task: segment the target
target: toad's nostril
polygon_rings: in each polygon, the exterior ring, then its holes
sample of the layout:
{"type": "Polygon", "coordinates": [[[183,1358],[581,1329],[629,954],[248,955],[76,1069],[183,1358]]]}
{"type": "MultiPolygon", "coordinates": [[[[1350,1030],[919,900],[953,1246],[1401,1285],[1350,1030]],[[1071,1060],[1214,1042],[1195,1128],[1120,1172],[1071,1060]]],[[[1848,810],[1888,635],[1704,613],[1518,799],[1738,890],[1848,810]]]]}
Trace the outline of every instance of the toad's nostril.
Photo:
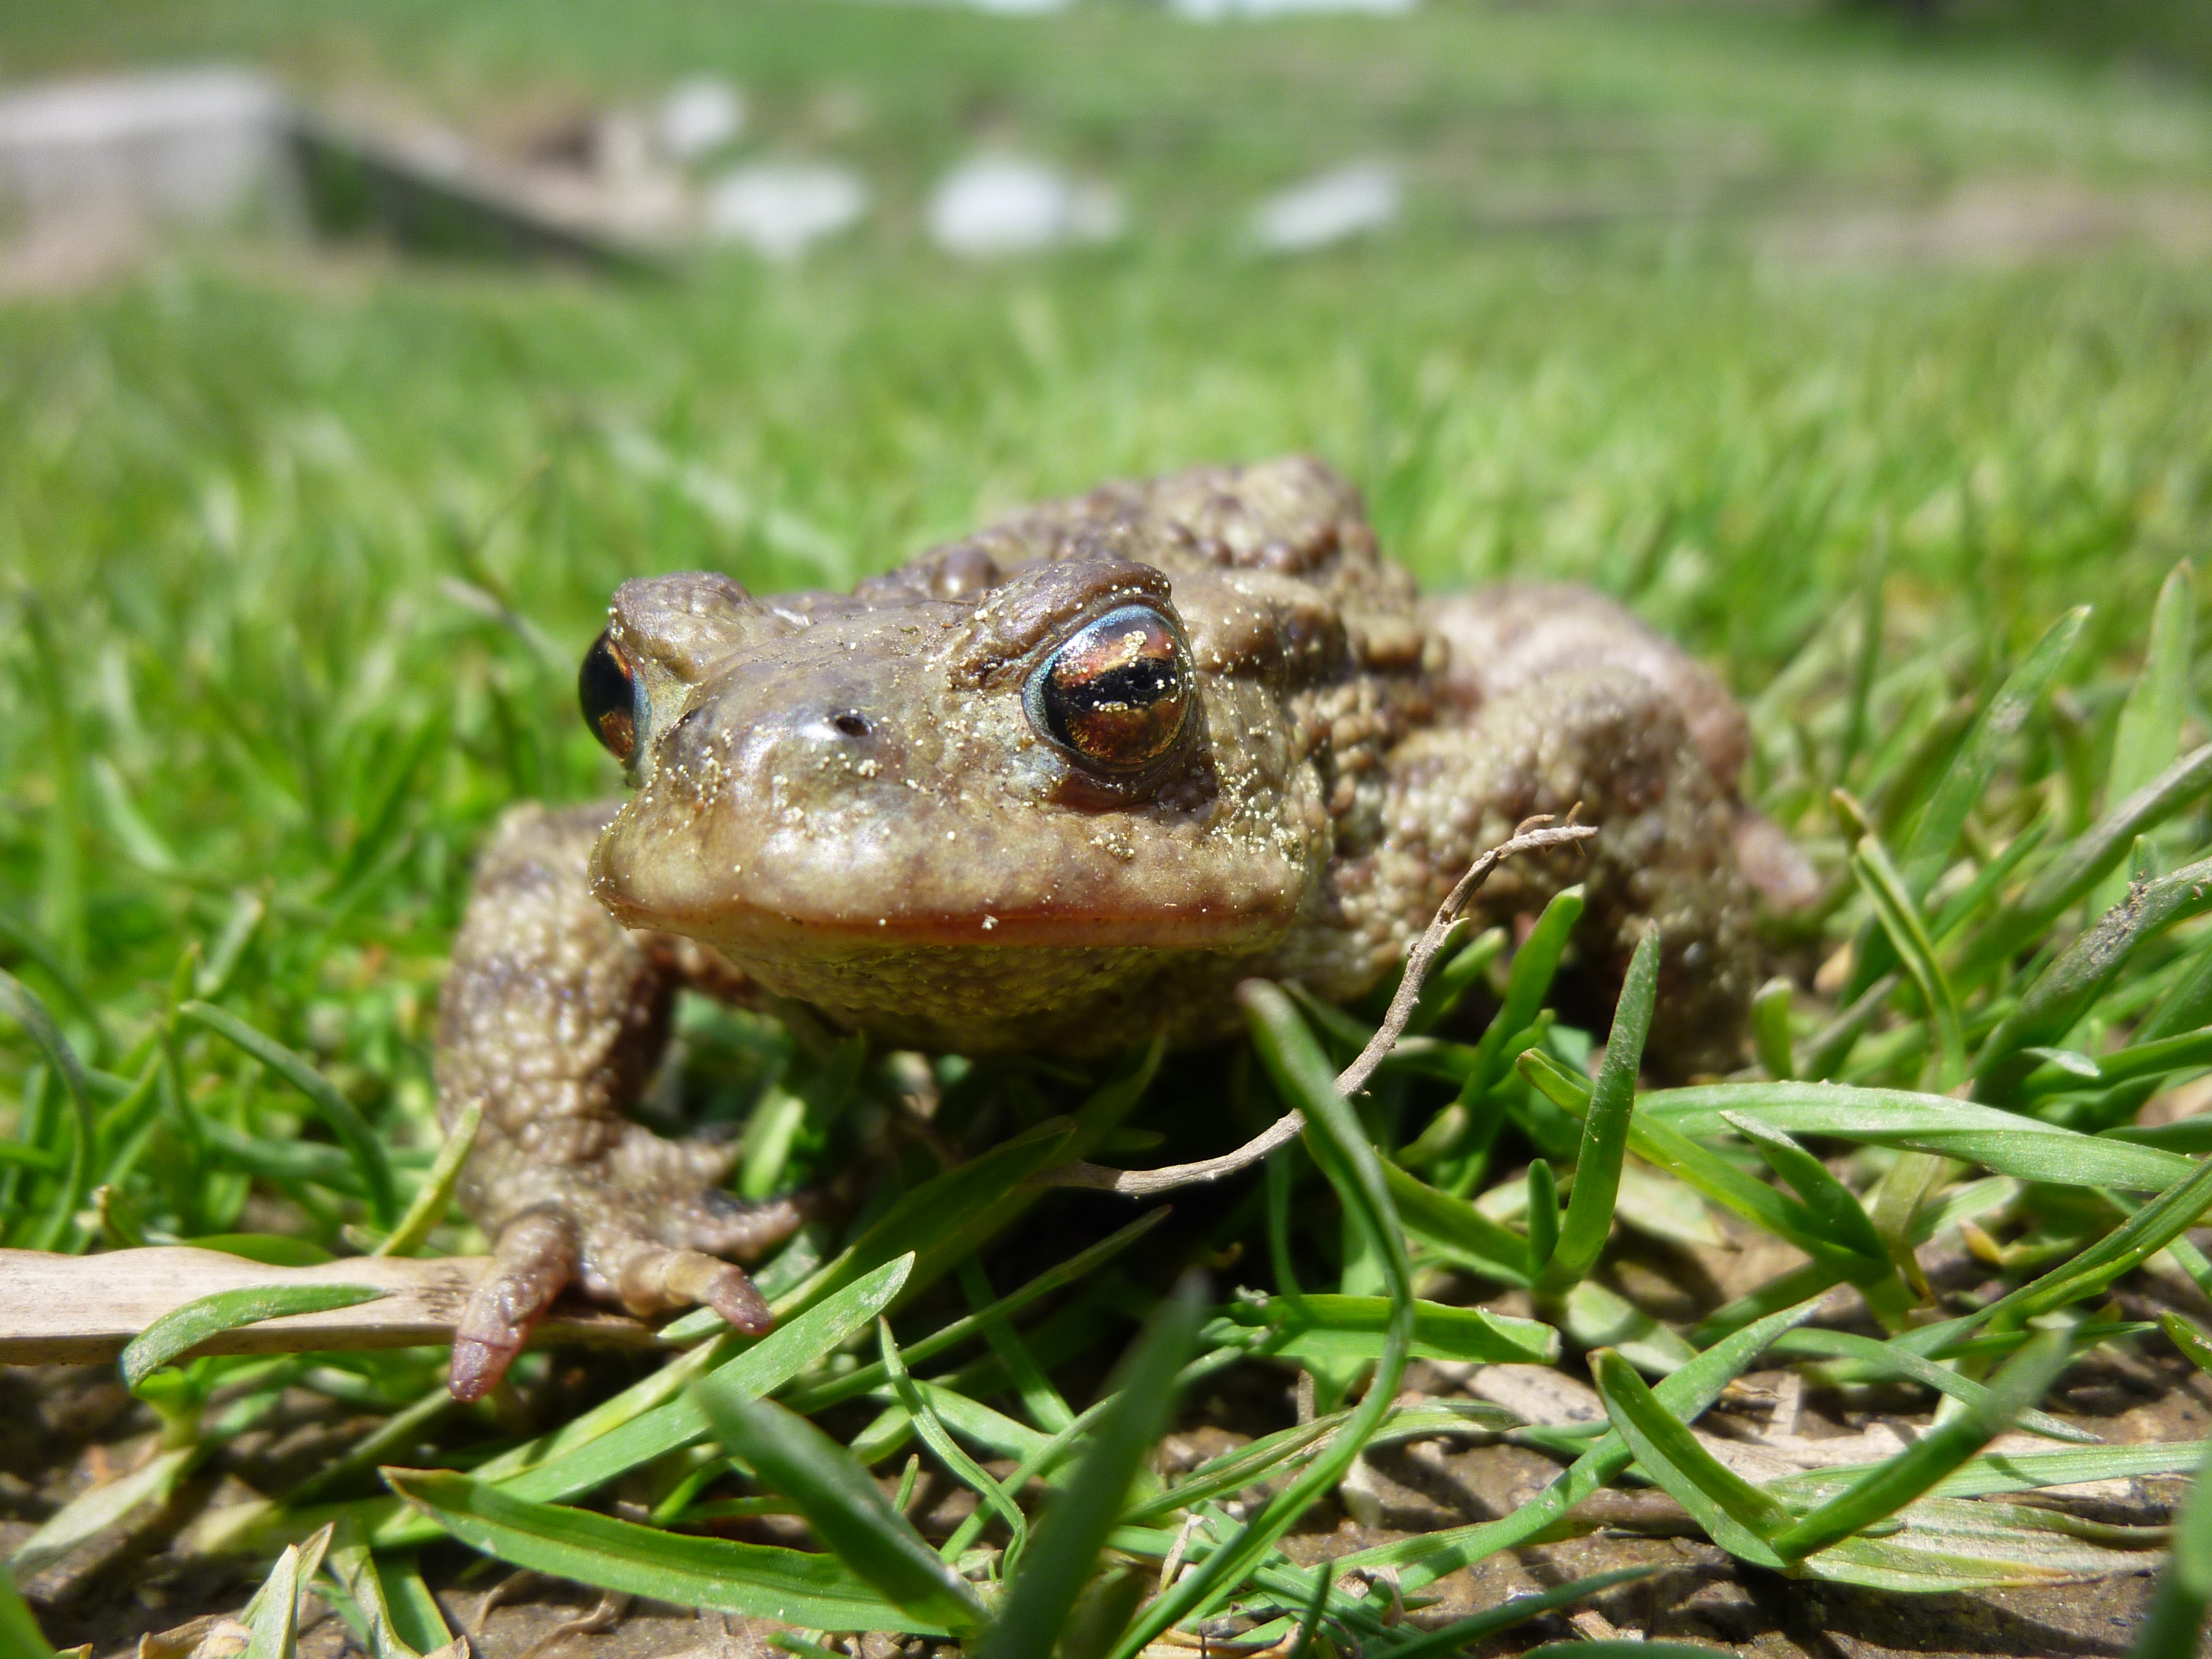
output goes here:
{"type": "Polygon", "coordinates": [[[860,738],[868,735],[871,730],[870,724],[865,717],[856,713],[846,712],[834,716],[831,723],[836,731],[848,737],[860,738]]]}

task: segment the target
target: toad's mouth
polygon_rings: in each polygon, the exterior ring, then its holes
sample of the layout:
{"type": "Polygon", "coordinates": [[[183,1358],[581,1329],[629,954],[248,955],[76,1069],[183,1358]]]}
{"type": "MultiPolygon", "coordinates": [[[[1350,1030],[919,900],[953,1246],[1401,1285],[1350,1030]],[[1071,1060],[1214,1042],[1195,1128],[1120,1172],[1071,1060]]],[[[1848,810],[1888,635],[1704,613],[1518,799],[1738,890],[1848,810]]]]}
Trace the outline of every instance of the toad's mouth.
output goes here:
{"type": "Polygon", "coordinates": [[[611,823],[592,857],[592,890],[623,925],[693,937],[739,959],[947,947],[1108,948],[1236,951],[1261,949],[1287,933],[1309,886],[1305,859],[1287,857],[1273,837],[1210,834],[1107,834],[1093,821],[1036,815],[1016,825],[979,815],[947,827],[927,819],[891,826],[674,823],[635,799],[611,823]]]}

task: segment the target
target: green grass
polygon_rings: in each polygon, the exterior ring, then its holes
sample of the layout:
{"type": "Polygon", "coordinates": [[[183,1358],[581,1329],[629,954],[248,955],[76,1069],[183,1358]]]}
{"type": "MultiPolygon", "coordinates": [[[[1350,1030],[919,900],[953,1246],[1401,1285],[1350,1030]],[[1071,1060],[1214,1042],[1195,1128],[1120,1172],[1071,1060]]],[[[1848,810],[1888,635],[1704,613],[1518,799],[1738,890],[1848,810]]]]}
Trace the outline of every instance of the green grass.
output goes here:
{"type": "MultiPolygon", "coordinates": [[[[2197,787],[2075,886],[2082,836],[2201,734],[2201,665],[2168,647],[2112,760],[2155,596],[2212,526],[2212,305],[2203,268],[2120,249],[2063,264],[1808,269],[1759,254],[1765,217],[1838,200],[1926,200],[1953,180],[2060,174],[2112,191],[2212,190],[2212,99],[2003,41],[1903,35],[1845,16],[1443,7],[1383,24],[1193,29],[1110,3],[1045,22],[900,8],[131,5],[90,37],[61,9],[8,6],[10,71],[266,52],[310,88],[383,77],[465,112],[520,84],[637,95],[683,69],[728,69],[755,97],[761,149],[840,156],[867,169],[880,210],[860,234],[794,272],[706,261],[670,280],[594,283],[359,254],[198,253],[95,293],[0,307],[0,956],[90,1073],[82,1099],[11,1020],[0,1030],[0,1239],[80,1249],[245,1232],[349,1253],[424,1179],[434,1000],[471,859],[493,817],[527,797],[575,800],[619,788],[573,707],[574,664],[629,574],[705,566],[761,588],[845,583],[983,516],[1104,477],[1309,449],[1365,489],[1385,545],[1432,584],[1571,575],[1621,594],[1723,666],[1753,702],[1754,787],[1836,884],[1797,968],[1856,939],[1858,978],[1769,1000],[1765,1072],[1690,1096],[1587,1106],[1585,1036],[1540,1016],[1441,1079],[1395,1069],[1364,1133],[1343,1123],[1262,1190],[1128,1242],[1070,1289],[939,1340],[975,1304],[1074,1253],[1066,1206],[1012,1184],[1073,1145],[1044,1118],[1085,1103],[1051,1067],[954,1067],[943,1121],[970,1164],[960,1234],[933,1213],[934,1166],[879,1128],[889,1082],[872,1062],[849,1091],[827,1060],[754,1018],[688,1008],[678,1097],[696,1116],[741,1122],[800,1101],[799,1131],[748,1178],[788,1185],[869,1153],[859,1256],[823,1277],[797,1255],[767,1279],[852,1350],[837,1365],[751,1359],[740,1393],[778,1393],[894,1470],[910,1437],[1036,1468],[1114,1503],[1148,1583],[1181,1525],[1172,1497],[1129,1474],[1133,1416],[1094,1392],[1181,1267],[1243,1245],[1232,1277],[1314,1294],[1291,1325],[1218,1307],[1194,1333],[1167,1318],[1132,1365],[1297,1364],[1354,1432],[1318,1445],[1304,1430],[1252,1454],[1192,1510],[1199,1565],[1150,1620],[1237,1606],[1386,1645],[1386,1599],[1327,1588],[1272,1550],[1366,1437],[1413,1431],[1358,1380],[1409,1357],[1561,1354],[1581,1368],[1601,1328],[1657,1388],[1596,1368],[1627,1440],[1530,1431],[1572,1466],[1553,1492],[1466,1537],[1389,1547],[1406,1591],[1534,1535],[1634,1457],[1745,1559],[1922,1588],[1954,1582],[1905,1558],[2001,1513],[2016,1549],[2054,1549],[1973,1435],[2033,1405],[2014,1315],[2088,1310],[2200,1195],[2175,1152],[2056,1133],[2122,1128],[2207,1051],[2185,1039],[2212,1018],[2183,895],[2099,978],[2067,950],[2130,869],[2172,872],[2207,839],[2197,787]],[[1945,1465],[1757,1495],[1730,1486],[1667,1431],[1771,1345],[1833,1377],[1944,1363],[1945,1465]],[[1617,1168],[1624,1146],[1815,1263],[1701,1325],[1621,1322],[1617,1296],[1583,1273],[1616,1205],[1534,1180],[1546,1216],[1517,1228],[1464,1202],[1522,1164],[1617,1168]],[[1097,252],[975,270],[921,244],[927,179],[980,136],[1111,174],[1140,227],[1097,252]],[[1403,232],[1299,263],[1255,257],[1237,233],[1256,193],[1351,155],[1402,157],[1414,204],[1403,232]],[[1896,1252],[1969,1216],[2000,1245],[2014,1301],[1926,1309],[1896,1252]],[[1790,1348],[1779,1310],[1848,1279],[1881,1318],[1883,1339],[1842,1358],[1790,1348]],[[1508,228],[1529,202],[1699,206],[1575,231],[1508,228]],[[1536,1286],[1540,1327],[1435,1310],[1479,1285],[1536,1286]],[[1247,1488],[1274,1456],[1279,1498],[1245,1528],[1207,1505],[1247,1488]],[[226,1037],[197,997],[291,1051],[271,1066],[226,1037]],[[1960,737],[2008,672],[2021,722],[1960,737]],[[1883,572],[1881,650],[1858,651],[1870,572],[1883,572]],[[2030,649],[2069,605],[2095,607],[2071,646],[2030,649]],[[1929,1102],[1966,1076],[2002,1121],[1929,1102]],[[1787,1070],[1847,1081],[1816,1101],[1775,1085],[1787,1070]],[[1830,1023],[1893,969],[1857,1032],[1830,1023]]],[[[380,1493],[376,1449],[319,1487],[225,1523],[243,1547],[302,1535],[351,1498],[365,1545],[337,1540],[355,1603],[422,1635],[425,1597],[393,1548],[457,1535],[596,1582],[746,1609],[744,1585],[898,1607],[913,1629],[974,1618],[860,1499],[848,1570],[655,1528],[793,1500],[812,1516],[850,1471],[786,1475],[784,1493],[732,1474],[682,1377],[747,1359],[727,1338],[608,1403],[560,1449],[514,1448],[492,1418],[445,1418],[438,1447],[474,1474],[411,1476],[417,1513],[380,1493]],[[578,1518],[625,1471],[654,1525],[578,1518]]],[[[435,1394],[437,1356],[197,1363],[141,1382],[171,1445],[138,1495],[171,1489],[254,1422],[285,1383],[398,1411],[435,1394]]],[[[1273,1089],[1311,1101],[1346,1034],[1255,1009],[1259,1068],[1170,1057],[1130,1122],[1218,1127],[1187,1155],[1215,1152],[1273,1089]]],[[[1024,1618],[1088,1618],[1111,1651],[1133,1604],[1079,1549],[1038,1532],[1024,1618]]],[[[1133,1088],[1091,1098],[1079,1133],[1125,1164],[1170,1158],[1116,1141],[1133,1088]]],[[[979,1519],[944,1547],[968,1553],[1008,1537],[979,1519]]],[[[520,1366],[526,1401],[546,1400],[546,1362],[520,1366]]],[[[432,1235],[441,1251],[481,1248],[457,1222],[432,1235]]]]}

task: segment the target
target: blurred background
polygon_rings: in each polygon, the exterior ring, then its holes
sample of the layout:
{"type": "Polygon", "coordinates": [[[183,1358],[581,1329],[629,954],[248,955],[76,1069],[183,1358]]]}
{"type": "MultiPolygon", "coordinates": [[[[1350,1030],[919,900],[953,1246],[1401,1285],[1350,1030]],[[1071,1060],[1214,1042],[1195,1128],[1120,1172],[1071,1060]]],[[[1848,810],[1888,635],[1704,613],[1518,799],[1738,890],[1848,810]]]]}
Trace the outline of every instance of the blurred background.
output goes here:
{"type": "MultiPolygon", "coordinates": [[[[9,0],[0,21],[0,946],[97,1056],[158,1006],[185,947],[318,1061],[403,1143],[429,1140],[428,1014],[474,845],[506,803],[615,793],[619,780],[574,714],[574,665],[627,575],[717,567],[760,588],[843,584],[1012,506],[1119,475],[1310,449],[1361,484],[1387,548],[1437,585],[1541,571],[1616,592],[1723,668],[1759,714],[1759,791],[1785,822],[1824,833],[1825,796],[1793,699],[1838,672],[1872,591],[1895,670],[1875,690],[1881,734],[1920,728],[2069,602],[2094,599],[2093,656],[2136,649],[2155,585],[2212,518],[2212,8],[2173,0],[1480,4],[1452,0],[1003,0],[988,8],[846,0],[484,1],[124,0],[94,8],[9,0]]],[[[236,1224],[246,1176],[201,1181],[186,1157],[145,1160],[149,1212],[185,1235],[236,1224]]],[[[2069,691],[2051,739],[2089,756],[2125,684],[2119,665],[2069,691]]]]}

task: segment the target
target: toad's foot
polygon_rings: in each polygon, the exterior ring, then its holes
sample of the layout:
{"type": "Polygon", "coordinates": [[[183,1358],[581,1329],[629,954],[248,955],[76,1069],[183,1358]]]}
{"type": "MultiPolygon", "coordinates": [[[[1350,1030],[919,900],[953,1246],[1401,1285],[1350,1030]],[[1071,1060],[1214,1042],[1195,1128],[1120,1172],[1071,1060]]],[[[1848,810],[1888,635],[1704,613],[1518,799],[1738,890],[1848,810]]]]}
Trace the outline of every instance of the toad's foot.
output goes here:
{"type": "Polygon", "coordinates": [[[455,1330],[448,1389],[460,1401],[478,1399],[495,1388],[544,1309],[570,1284],[643,1316],[695,1304],[710,1307],[737,1330],[757,1335],[771,1328],[774,1316],[744,1271],[720,1256],[752,1257],[792,1235],[805,1216],[801,1202],[787,1198],[747,1204],[716,1187],[735,1155],[729,1146],[664,1139],[637,1126],[625,1124],[617,1141],[588,1162],[552,1164],[525,1158],[510,1146],[482,1146],[471,1173],[478,1189],[471,1207],[496,1239],[493,1267],[471,1295],[455,1330]]]}
{"type": "Polygon", "coordinates": [[[664,1140],[622,1115],[642,1091],[664,1049],[672,1002],[680,985],[728,994],[734,977],[727,964],[683,940],[630,933],[613,922],[590,894],[587,853],[613,809],[597,805],[555,812],[532,806],[508,814],[486,854],[441,1002],[438,1068],[442,1113],[449,1128],[466,1102],[483,1105],[482,1124],[459,1188],[460,1206],[495,1243],[494,1267],[468,1302],[457,1331],[448,1384],[457,1398],[475,1399],[495,1387],[544,1308],[569,1284],[643,1315],[704,1304],[744,1331],[766,1330],[771,1315],[744,1271],[716,1257],[750,1257],[791,1234],[802,1217],[793,1200],[746,1206],[718,1189],[737,1154],[729,1144],[664,1140]]]}

